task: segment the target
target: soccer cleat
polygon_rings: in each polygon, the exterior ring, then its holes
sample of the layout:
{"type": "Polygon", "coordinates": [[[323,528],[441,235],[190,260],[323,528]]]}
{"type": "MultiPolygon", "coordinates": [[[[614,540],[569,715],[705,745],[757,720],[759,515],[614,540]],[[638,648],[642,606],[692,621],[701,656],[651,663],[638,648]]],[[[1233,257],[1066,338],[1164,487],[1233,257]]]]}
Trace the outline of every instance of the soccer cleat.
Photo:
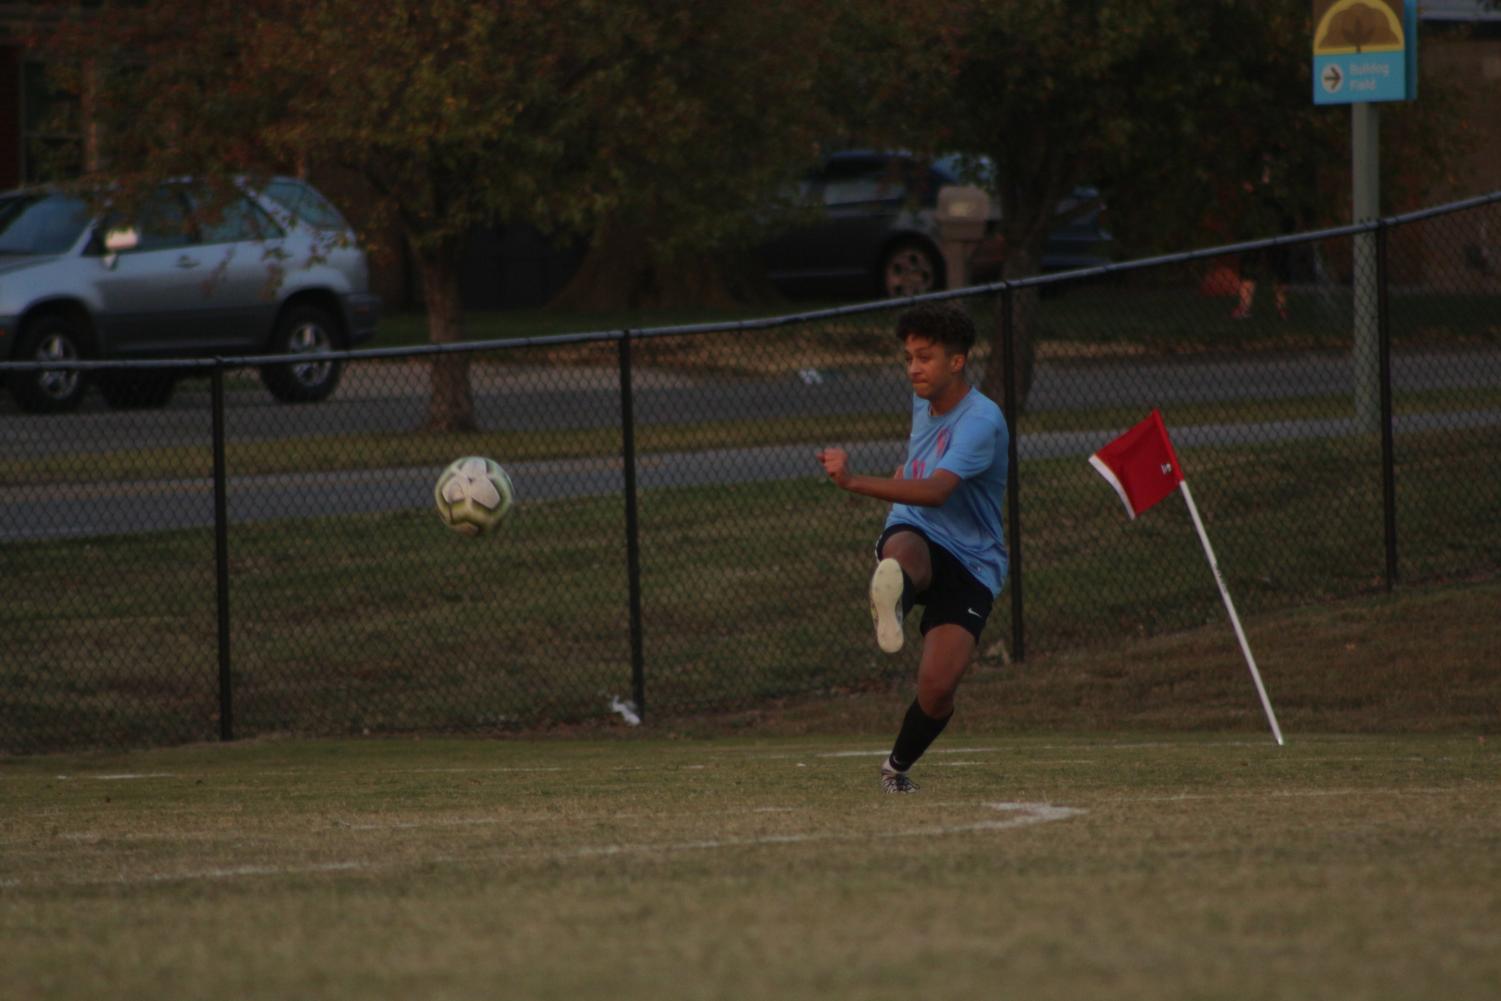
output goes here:
{"type": "Polygon", "coordinates": [[[908,776],[906,772],[896,771],[883,764],[881,771],[881,786],[884,791],[890,793],[912,793],[917,791],[919,787],[908,776]]]}
{"type": "Polygon", "coordinates": [[[887,558],[880,561],[871,579],[870,588],[871,611],[879,647],[886,653],[897,653],[903,648],[904,639],[902,600],[904,584],[901,566],[895,559],[887,558]]]}

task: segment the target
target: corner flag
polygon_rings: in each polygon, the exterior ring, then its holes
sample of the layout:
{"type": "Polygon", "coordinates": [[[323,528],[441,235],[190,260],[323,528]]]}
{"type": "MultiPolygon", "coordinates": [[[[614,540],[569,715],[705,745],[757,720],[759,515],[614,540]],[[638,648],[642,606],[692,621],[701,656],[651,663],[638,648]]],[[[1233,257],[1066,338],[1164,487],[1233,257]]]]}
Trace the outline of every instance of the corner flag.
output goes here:
{"type": "Polygon", "coordinates": [[[1282,746],[1284,740],[1244,632],[1219,567],[1199,513],[1158,409],[1154,408],[1148,417],[1094,453],[1088,461],[1113,487],[1124,504],[1129,517],[1133,519],[1165,498],[1176,487],[1183,495],[1242,650],[1276,742],[1282,746]]]}
{"type": "Polygon", "coordinates": [[[1133,519],[1168,496],[1185,479],[1158,409],[1154,408],[1148,418],[1115,439],[1091,456],[1089,462],[1113,487],[1125,506],[1129,517],[1133,519]]]}

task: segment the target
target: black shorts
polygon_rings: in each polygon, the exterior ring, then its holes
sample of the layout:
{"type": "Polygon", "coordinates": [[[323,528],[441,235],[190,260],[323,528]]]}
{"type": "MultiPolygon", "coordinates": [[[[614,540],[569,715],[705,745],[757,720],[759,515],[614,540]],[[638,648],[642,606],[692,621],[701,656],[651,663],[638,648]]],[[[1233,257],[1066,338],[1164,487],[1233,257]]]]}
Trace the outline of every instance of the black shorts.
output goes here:
{"type": "Polygon", "coordinates": [[[988,587],[977,580],[950,551],[933,541],[916,526],[898,523],[887,527],[876,543],[876,555],[879,560],[886,539],[900,532],[913,532],[928,544],[933,577],[927,590],[915,595],[915,602],[925,606],[919,629],[924,635],[936,625],[957,624],[971,632],[978,642],[992,608],[993,597],[988,587]]]}

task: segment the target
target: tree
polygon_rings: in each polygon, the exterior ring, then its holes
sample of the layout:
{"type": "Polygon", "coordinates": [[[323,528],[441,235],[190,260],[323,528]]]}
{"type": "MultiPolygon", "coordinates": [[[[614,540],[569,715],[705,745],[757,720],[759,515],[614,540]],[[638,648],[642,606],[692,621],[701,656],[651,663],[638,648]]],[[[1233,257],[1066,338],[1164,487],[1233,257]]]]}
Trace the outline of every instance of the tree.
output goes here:
{"type": "MultiPolygon", "coordinates": [[[[1136,236],[1132,249],[1167,250],[1271,234],[1241,230],[1246,184],[1261,174],[1262,155],[1271,151],[1292,165],[1297,182],[1288,193],[1292,213],[1307,225],[1331,219],[1327,163],[1346,170],[1343,119],[1311,105],[1311,11],[1305,0],[1280,0],[1251,4],[1228,0],[1007,0],[935,0],[890,33],[892,54],[918,94],[906,96],[902,121],[912,144],[982,154],[994,163],[1007,254],[1004,278],[1034,275],[1060,199],[1081,184],[1099,185],[1110,202],[1118,228],[1136,236]]],[[[1410,159],[1412,151],[1453,148],[1454,122],[1444,82],[1424,80],[1425,108],[1395,108],[1391,159],[1410,159]]],[[[1024,292],[1017,295],[1016,312],[994,330],[992,358],[1000,358],[1003,336],[1013,336],[1022,404],[1030,381],[1037,297],[1024,292]]],[[[1006,375],[999,364],[987,367],[983,389],[1000,400],[1006,375]]]]}
{"type": "MultiPolygon", "coordinates": [[[[324,0],[311,4],[296,0],[154,0],[90,5],[53,39],[54,53],[96,81],[89,109],[104,132],[104,164],[87,182],[105,182],[123,189],[182,173],[219,180],[235,172],[265,172],[315,164],[340,164],[364,178],[378,195],[373,220],[397,225],[420,271],[434,344],[452,344],[463,340],[463,313],[456,282],[467,234],[478,225],[518,219],[581,226],[610,204],[615,188],[607,150],[633,117],[619,99],[624,85],[650,53],[632,47],[648,5],[586,0],[531,0],[525,3],[477,3],[470,0],[324,0]]],[[[467,353],[435,355],[428,428],[463,431],[474,426],[467,353]]]]}
{"type": "Polygon", "coordinates": [[[774,207],[791,180],[814,159],[819,141],[838,130],[842,121],[841,96],[823,87],[825,67],[849,57],[836,26],[843,4],[824,0],[762,0],[754,4],[683,4],[672,14],[638,22],[631,47],[650,56],[630,62],[619,95],[620,126],[605,151],[618,196],[591,234],[585,260],[556,303],[575,308],[611,308],[690,303],[696,305],[741,302],[765,296],[770,291],[743,253],[757,235],[779,220],[774,207]]]}

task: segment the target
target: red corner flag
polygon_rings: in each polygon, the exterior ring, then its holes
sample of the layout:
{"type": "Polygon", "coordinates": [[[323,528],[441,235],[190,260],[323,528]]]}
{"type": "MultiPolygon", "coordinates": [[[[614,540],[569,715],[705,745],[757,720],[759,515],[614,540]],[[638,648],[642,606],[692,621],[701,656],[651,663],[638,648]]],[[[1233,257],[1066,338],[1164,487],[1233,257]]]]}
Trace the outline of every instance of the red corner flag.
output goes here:
{"type": "Polygon", "coordinates": [[[1282,746],[1283,737],[1268,696],[1191,492],[1182,472],[1159,411],[1154,408],[1146,419],[1112,441],[1091,456],[1089,462],[1116,490],[1132,519],[1162,500],[1176,488],[1180,488],[1233,626],[1276,742],[1282,746]]]}
{"type": "Polygon", "coordinates": [[[1159,411],[1154,408],[1149,417],[1112,441],[1091,456],[1089,462],[1111,485],[1120,497],[1132,519],[1167,497],[1184,479],[1180,466],[1159,411]]]}

